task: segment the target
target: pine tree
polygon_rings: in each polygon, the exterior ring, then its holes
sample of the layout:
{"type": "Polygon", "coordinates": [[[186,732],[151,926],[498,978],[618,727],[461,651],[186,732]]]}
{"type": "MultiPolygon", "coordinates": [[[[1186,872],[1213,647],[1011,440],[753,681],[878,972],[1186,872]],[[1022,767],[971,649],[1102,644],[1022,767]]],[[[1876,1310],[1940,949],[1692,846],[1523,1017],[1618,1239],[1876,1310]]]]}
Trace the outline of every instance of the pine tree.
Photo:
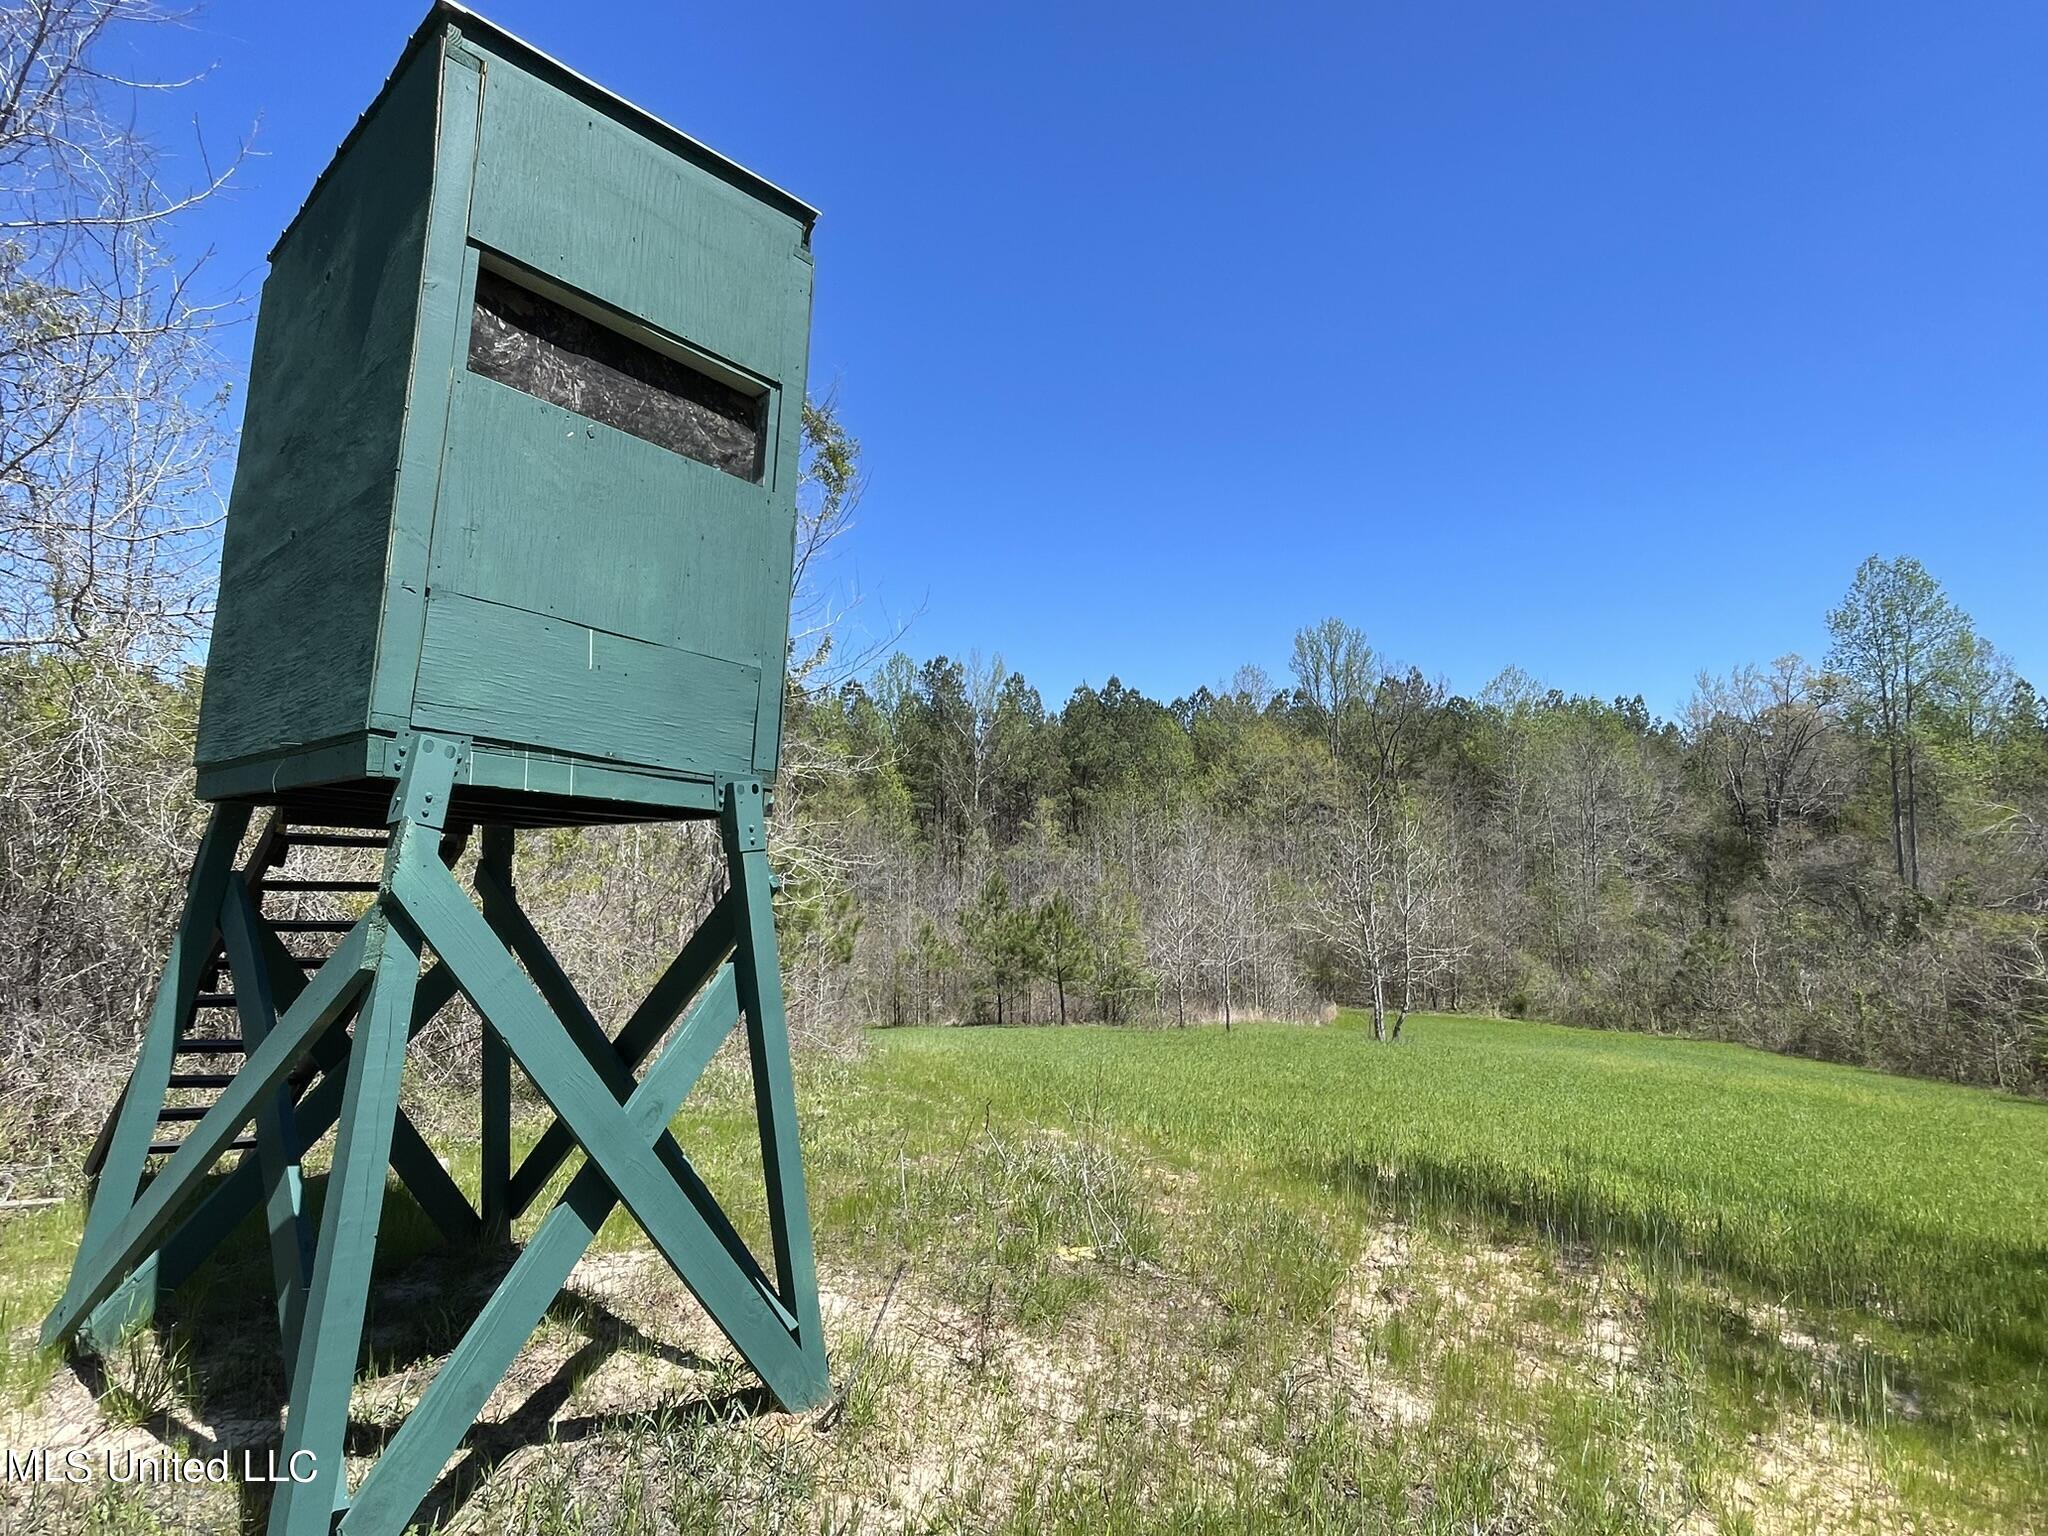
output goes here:
{"type": "Polygon", "coordinates": [[[1086,987],[1094,973],[1095,961],[1086,929],[1073,904],[1064,891],[1056,891],[1042,902],[1036,918],[1039,953],[1045,975],[1050,979],[1056,992],[1059,1023],[1068,1023],[1068,991],[1086,987]]]}

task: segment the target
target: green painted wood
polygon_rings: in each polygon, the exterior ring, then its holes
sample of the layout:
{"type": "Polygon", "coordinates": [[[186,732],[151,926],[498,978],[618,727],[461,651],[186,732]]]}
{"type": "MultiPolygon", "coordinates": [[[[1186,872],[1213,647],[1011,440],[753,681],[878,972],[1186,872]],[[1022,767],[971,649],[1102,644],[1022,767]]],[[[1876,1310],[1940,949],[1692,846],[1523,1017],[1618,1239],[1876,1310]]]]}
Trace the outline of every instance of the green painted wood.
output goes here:
{"type": "MultiPolygon", "coordinates": [[[[423,939],[411,921],[385,894],[376,910],[387,916],[367,954],[372,977],[351,1045],[315,1260],[290,1385],[282,1453],[286,1467],[305,1457],[310,1465],[306,1480],[281,1484],[269,1517],[269,1536],[326,1536],[347,1497],[344,1445],[373,1261],[400,1110],[400,1084],[421,967],[423,939]]],[[[381,886],[390,893],[405,869],[428,866],[453,885],[440,854],[452,787],[466,752],[466,744],[420,735],[402,742],[402,766],[389,817],[391,834],[381,886]]]]}
{"type": "MultiPolygon", "coordinates": [[[[481,1025],[480,1058],[480,1201],[484,1240],[496,1243],[510,1242],[511,1130],[511,1057],[494,1029],[486,1022],[481,1025]]],[[[506,825],[485,826],[479,863],[507,893],[513,892],[514,830],[506,825]]],[[[483,898],[486,920],[492,916],[493,898],[486,893],[483,898]]]]}
{"type": "MultiPolygon", "coordinates": [[[[249,392],[223,545],[220,589],[199,729],[199,763],[224,763],[274,749],[309,745],[363,730],[367,721],[385,586],[393,493],[407,411],[440,86],[437,59],[421,54],[398,71],[271,258],[251,360],[249,392]]],[[[388,657],[410,674],[413,657],[388,657]]]]}
{"type": "MultiPolygon", "coordinates": [[[[175,1293],[260,1204],[264,1192],[259,1165],[245,1160],[201,1198],[191,1211],[102,1306],[112,1308],[131,1287],[161,1298],[175,1293]]],[[[334,1070],[346,1061],[349,1044],[344,1013],[313,1048],[312,1058],[324,1075],[308,1089],[296,1106],[297,1129],[304,1145],[314,1144],[335,1124],[342,1101],[346,1074],[334,1070]]],[[[415,1037],[457,993],[452,973],[437,962],[420,978],[408,1038],[415,1037]]],[[[283,979],[272,964],[272,986],[283,997],[283,979]]],[[[302,984],[304,974],[295,966],[288,967],[292,984],[302,984]]],[[[96,1311],[91,1326],[95,1337],[105,1337],[96,1311]]],[[[277,944],[274,935],[266,934],[266,948],[277,944]]]]}
{"type": "Polygon", "coordinates": [[[73,1272],[89,1263],[135,1201],[173,1066],[177,1036],[199,990],[201,972],[212,955],[218,928],[218,914],[250,814],[247,807],[217,807],[211,815],[188,878],[187,896],[145,1027],[142,1046],[123,1097],[85,1225],[73,1272]]]}
{"type": "MultiPolygon", "coordinates": [[[[566,753],[483,743],[473,749],[461,783],[493,790],[577,800],[585,804],[558,814],[522,809],[522,824],[593,824],[619,816],[645,816],[651,813],[683,816],[716,815],[717,799],[712,782],[673,771],[607,763],[566,753]]],[[[393,737],[375,732],[338,746],[302,753],[283,751],[221,767],[202,767],[198,777],[199,799],[269,801],[296,788],[396,776],[388,757],[393,737]]]]}
{"type": "MultiPolygon", "coordinates": [[[[341,1525],[344,1532],[396,1532],[407,1524],[524,1344],[532,1335],[619,1199],[600,1169],[586,1165],[543,1220],[530,1241],[366,1477],[341,1525]]],[[[644,1148],[662,1133],[717,1048],[738,1020],[737,996],[729,970],[723,970],[693,1008],[675,1037],[624,1106],[632,1133],[644,1148]]]]}
{"type": "Polygon", "coordinates": [[[392,895],[452,970],[472,1003],[498,1029],[518,1063],[613,1186],[662,1255],[774,1393],[788,1405],[817,1402],[825,1385],[752,1279],[727,1257],[718,1238],[663,1164],[636,1146],[623,1107],[634,1085],[613,1056],[620,1083],[615,1089],[570,1041],[532,983],[514,963],[479,912],[440,866],[408,861],[399,869],[392,895]]]}
{"type": "Polygon", "coordinates": [[[392,510],[388,583],[379,631],[380,656],[389,660],[378,668],[370,702],[369,725],[389,730],[408,725],[424,625],[430,549],[447,432],[450,395],[465,353],[470,319],[465,272],[470,260],[467,232],[482,92],[480,60],[457,37],[443,43],[442,101],[433,161],[433,182],[422,260],[407,415],[392,510]]]}
{"type": "Polygon", "coordinates": [[[389,1165],[442,1236],[452,1244],[467,1245],[477,1242],[484,1228],[476,1210],[404,1110],[400,1109],[395,1120],[389,1165]]]}
{"type": "MultiPolygon", "coordinates": [[[[175,1040],[191,1012],[203,969],[213,956],[219,906],[249,814],[245,808],[219,808],[210,819],[187,882],[187,898],[158,985],[136,1063],[103,1136],[106,1142],[71,1280],[102,1246],[136,1199],[156,1125],[155,1114],[166,1095],[175,1059],[175,1040]]],[[[153,1318],[158,1292],[147,1286],[129,1289],[94,1308],[78,1331],[78,1343],[101,1352],[113,1346],[123,1334],[153,1318]]]]}
{"type": "Polygon", "coordinates": [[[749,782],[727,784],[721,831],[735,891],[741,904],[740,937],[734,959],[740,1003],[747,1021],[758,1131],[769,1194],[768,1204],[775,1261],[782,1300],[796,1314],[798,1334],[818,1393],[826,1391],[826,1370],[811,1227],[796,1119],[794,1087],[774,925],[761,784],[749,782]]]}
{"type": "MultiPolygon", "coordinates": [[[[573,1044],[623,1104],[632,1089],[631,1068],[624,1063],[537,931],[509,893],[498,887],[488,872],[478,872],[478,887],[486,896],[488,920],[499,937],[522,964],[573,1044]]],[[[733,1263],[771,1303],[785,1325],[794,1321],[773,1283],[672,1136],[664,1135],[657,1141],[654,1152],[733,1263]]]]}
{"type": "Polygon", "coordinates": [[[779,752],[799,444],[813,272],[808,207],[464,12],[437,7],[275,251],[252,363],[245,438],[225,537],[222,591],[198,756],[203,794],[264,797],[383,772],[374,737],[412,727],[474,734],[519,757],[484,761],[493,787],[700,811],[718,774],[773,773],[779,752]],[[764,392],[768,425],[758,486],[523,394],[467,369],[470,302],[480,252],[609,315],[624,330],[764,392]],[[446,616],[465,597],[531,618],[446,616]]]}
{"type": "MultiPolygon", "coordinates": [[[[151,1316],[157,1303],[171,1295],[268,1194],[260,1160],[240,1159],[232,1172],[199,1197],[191,1212],[173,1224],[154,1251],[147,1253],[78,1329],[76,1338],[83,1346],[103,1353],[133,1318],[151,1316]]],[[[288,1009],[305,987],[307,976],[259,914],[255,932],[266,973],[273,1019],[280,1008],[288,1009]]],[[[308,1057],[319,1070],[326,1071],[346,1053],[351,1010],[344,1010],[315,1042],[308,1057]]],[[[301,1105],[295,1113],[299,1148],[309,1145],[331,1124],[332,1112],[315,1128],[310,1128],[301,1105]]],[[[286,1335],[288,1351],[295,1334],[286,1335]]]]}
{"type": "Polygon", "coordinates": [[[424,649],[413,716],[420,727],[613,757],[623,762],[710,773],[751,755],[760,669],[663,647],[439,589],[429,598],[424,649]]]}
{"type": "Polygon", "coordinates": [[[458,374],[451,412],[448,467],[435,534],[433,585],[436,592],[452,590],[642,640],[761,667],[776,631],[767,594],[778,593],[787,607],[790,525],[776,513],[776,494],[481,375],[458,374]]]}
{"type": "MultiPolygon", "coordinates": [[[[615,1037],[612,1049],[628,1071],[636,1070],[663,1037],[685,1006],[714,976],[732,950],[737,898],[728,890],[615,1037]]],[[[514,1218],[524,1212],[574,1149],[574,1139],[566,1126],[556,1119],[549,1124],[521,1164],[511,1183],[510,1210],[514,1218]]]]}
{"type": "Polygon", "coordinates": [[[80,1321],[124,1278],[196,1193],[208,1170],[253,1117],[260,1102],[280,1087],[320,1034],[353,1003],[364,985],[363,960],[372,932],[384,928],[381,913],[374,909],[349,934],[206,1114],[189,1132],[177,1152],[97,1248],[80,1254],[65,1294],[43,1324],[42,1339],[47,1346],[69,1337],[80,1321]]]}
{"type": "Polygon", "coordinates": [[[470,231],[477,242],[761,377],[781,381],[791,368],[789,311],[807,306],[811,279],[806,222],[680,158],[641,130],[558,88],[483,32],[471,30],[468,41],[490,56],[470,231]]]}
{"type": "MultiPolygon", "coordinates": [[[[256,1116],[257,1164],[263,1188],[280,1330],[287,1356],[295,1352],[307,1281],[312,1269],[312,1236],[304,1205],[301,1159],[291,1088],[286,1084],[260,1102],[256,1116]]],[[[254,1050],[271,1031],[276,1017],[269,958],[264,954],[258,930],[263,921],[245,881],[238,875],[230,880],[221,920],[243,1040],[254,1050]]]]}
{"type": "Polygon", "coordinates": [[[327,1180],[315,1260],[291,1380],[282,1456],[288,1466],[301,1451],[311,1453],[308,1481],[281,1484],[268,1522],[271,1536],[325,1536],[345,1492],[343,1446],[396,1121],[400,1078],[420,964],[420,941],[403,919],[386,924],[349,1059],[334,1156],[327,1180]]]}

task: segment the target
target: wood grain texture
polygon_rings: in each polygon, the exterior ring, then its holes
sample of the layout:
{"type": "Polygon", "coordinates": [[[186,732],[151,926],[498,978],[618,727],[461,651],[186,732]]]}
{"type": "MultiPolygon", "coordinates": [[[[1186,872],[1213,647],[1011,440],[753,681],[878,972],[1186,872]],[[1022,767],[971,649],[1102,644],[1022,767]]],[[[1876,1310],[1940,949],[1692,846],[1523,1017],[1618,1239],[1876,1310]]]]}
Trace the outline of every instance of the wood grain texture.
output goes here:
{"type": "Polygon", "coordinates": [[[334,737],[365,725],[383,600],[388,533],[411,365],[437,102],[435,58],[423,54],[394,82],[278,250],[264,292],[250,372],[250,391],[224,541],[219,607],[209,654],[197,759],[205,765],[334,737]]]}
{"type": "Polygon", "coordinates": [[[631,127],[573,98],[499,55],[489,57],[471,236],[482,244],[758,375],[780,383],[789,371],[788,309],[807,305],[810,273],[801,222],[672,154],[631,127]]]}
{"type": "Polygon", "coordinates": [[[545,745],[657,767],[712,773],[744,764],[751,754],[760,673],[755,668],[640,641],[459,594],[438,592],[431,596],[414,715],[418,725],[520,745],[545,745]]]}
{"type": "Polygon", "coordinates": [[[480,375],[466,374],[458,382],[451,407],[447,464],[434,535],[431,586],[588,624],[599,629],[760,667],[774,651],[788,603],[788,570],[772,493],[480,375]]]}

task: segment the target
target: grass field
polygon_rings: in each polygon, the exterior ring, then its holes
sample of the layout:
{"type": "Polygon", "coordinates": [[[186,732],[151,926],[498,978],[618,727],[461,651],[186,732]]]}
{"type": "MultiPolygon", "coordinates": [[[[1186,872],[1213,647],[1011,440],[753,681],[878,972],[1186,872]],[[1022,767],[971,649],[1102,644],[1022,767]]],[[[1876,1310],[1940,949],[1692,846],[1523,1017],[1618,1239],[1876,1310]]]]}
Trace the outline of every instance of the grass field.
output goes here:
{"type": "MultiPolygon", "coordinates": [[[[2048,1528],[2048,1106],[1723,1047],[1514,1023],[1422,1018],[1400,1046],[1380,1047],[1355,1028],[892,1030],[857,1064],[811,1063],[804,1073],[805,1136],[841,1401],[803,1420],[768,1412],[623,1218],[607,1228],[437,1508],[474,1530],[1515,1531],[2004,1531],[2048,1528]]],[[[0,1299],[12,1345],[3,1385],[24,1432],[101,1432],[106,1404],[133,1435],[231,1439],[225,1424],[273,1424],[279,1381],[264,1352],[264,1262],[258,1245],[216,1267],[163,1348],[147,1339],[106,1368],[114,1387],[96,1416],[70,1372],[26,1351],[24,1331],[58,1290],[80,1213],[70,1206],[14,1217],[0,1231],[0,1299]]],[[[380,1293],[373,1360],[355,1404],[367,1440],[402,1415],[495,1272],[489,1261],[396,1251],[380,1293]]],[[[710,1181],[759,1234],[744,1082],[730,1073],[711,1081],[677,1124],[710,1181]]],[[[23,1526],[150,1529],[236,1513],[159,1504],[138,1493],[15,1490],[23,1526]]],[[[419,1249],[420,1221],[396,1195],[391,1218],[419,1249]]]]}

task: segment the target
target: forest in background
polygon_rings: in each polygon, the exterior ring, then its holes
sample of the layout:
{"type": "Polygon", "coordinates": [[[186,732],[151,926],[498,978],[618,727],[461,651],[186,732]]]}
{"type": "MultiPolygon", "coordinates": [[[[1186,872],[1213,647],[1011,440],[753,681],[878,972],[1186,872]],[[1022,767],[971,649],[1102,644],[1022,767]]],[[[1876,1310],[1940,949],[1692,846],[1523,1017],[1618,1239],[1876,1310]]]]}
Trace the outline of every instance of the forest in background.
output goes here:
{"type": "Polygon", "coordinates": [[[1037,690],[998,661],[890,658],[869,676],[793,700],[808,836],[834,878],[807,906],[812,945],[839,964],[846,1009],[866,1022],[1187,1021],[1249,1015],[1308,1018],[1336,1000],[1371,1009],[1377,1034],[1396,1036],[1407,1011],[1477,1011],[1731,1039],[1780,1050],[2016,1089],[2040,1087],[2048,1038],[2048,712],[1917,561],[1871,558],[1828,618],[1833,648],[1817,666],[1792,656],[1702,679],[1679,720],[1657,719],[1639,698],[1566,697],[1510,667],[1475,697],[1378,655],[1358,628],[1334,618],[1298,631],[1288,678],[1245,668],[1226,685],[1159,702],[1111,680],[1048,709],[1037,690]]]}
{"type": "MultiPolygon", "coordinates": [[[[2048,710],[1913,559],[1872,559],[1846,579],[1829,652],[1704,676],[1680,719],[1657,719],[1639,697],[1569,698],[1510,667],[1474,697],[1375,651],[1355,625],[1333,618],[1298,631],[1287,676],[1256,671],[1164,701],[1109,680],[1054,703],[998,660],[857,656],[833,607],[830,566],[860,500],[861,448],[829,400],[808,407],[785,760],[773,833],[792,1017],[811,1048],[847,1048],[866,1024],[1314,1019],[1339,1000],[1365,1006],[1386,1038],[1415,1010],[1480,1011],[1697,1035],[2025,1092],[2048,1087],[2048,710]]],[[[179,214],[232,181],[240,158],[222,155],[202,185],[170,186],[118,80],[90,63],[108,29],[149,15],[141,7],[56,0],[0,9],[0,613],[0,1097],[12,1136],[91,1130],[131,1056],[201,821],[189,767],[236,385],[217,338],[245,309],[200,296],[200,263],[179,258],[169,237],[179,214]]],[[[633,1000],[716,892],[703,828],[646,826],[522,836],[521,889],[601,1014],[633,1000]]],[[[456,1018],[421,1055],[441,1072],[467,1073],[474,1043],[456,1018]]]]}

